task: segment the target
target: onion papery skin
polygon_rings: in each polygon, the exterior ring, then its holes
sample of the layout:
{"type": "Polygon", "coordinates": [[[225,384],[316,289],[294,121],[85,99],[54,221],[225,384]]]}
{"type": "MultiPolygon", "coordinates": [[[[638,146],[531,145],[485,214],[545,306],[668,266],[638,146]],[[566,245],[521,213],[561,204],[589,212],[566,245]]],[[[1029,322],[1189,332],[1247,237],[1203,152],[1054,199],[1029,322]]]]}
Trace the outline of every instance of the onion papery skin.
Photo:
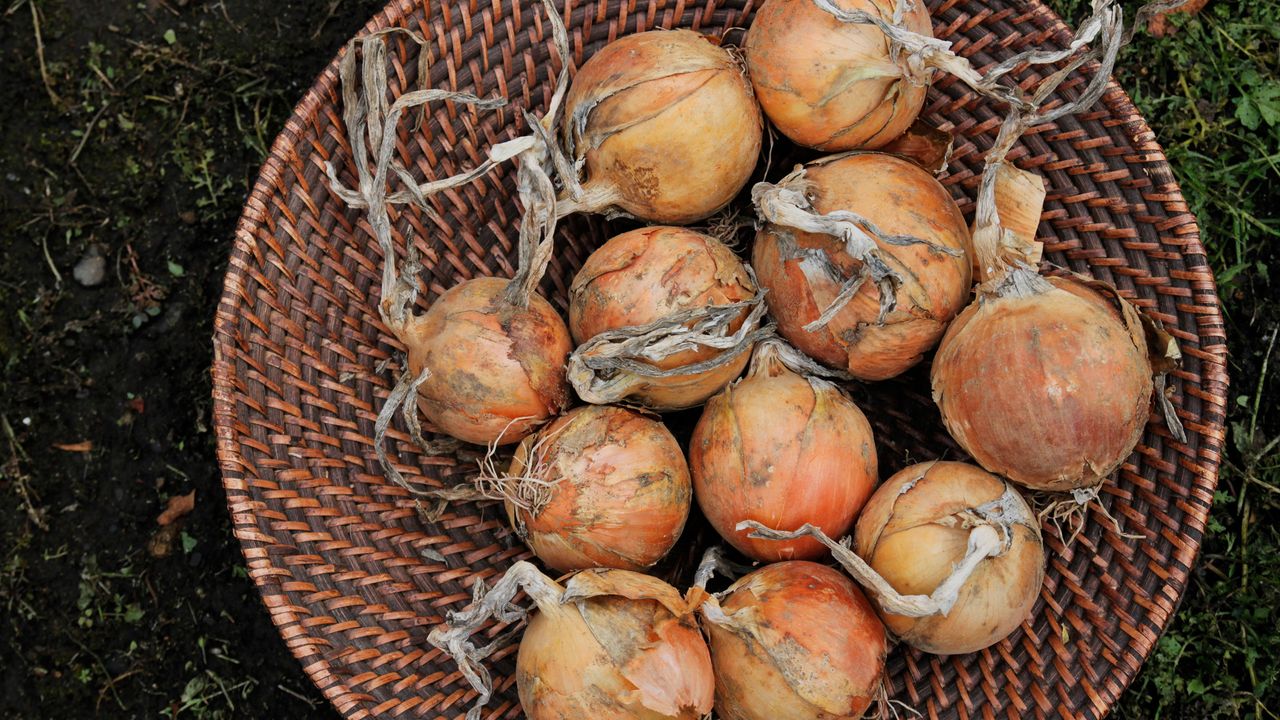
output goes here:
{"type": "MultiPolygon", "coordinates": [[[[541,604],[525,629],[516,660],[516,684],[522,708],[529,720],[560,720],[574,718],[612,720],[698,720],[710,712],[715,690],[710,654],[692,614],[674,614],[670,608],[681,601],[678,592],[658,579],[619,570],[603,571],[608,587],[596,589],[601,594],[557,605],[541,604]]],[[[571,594],[579,574],[567,583],[571,594]]]]}
{"type": "Polygon", "coordinates": [[[908,645],[933,654],[950,655],[979,651],[1004,639],[1028,618],[1043,584],[1044,560],[1041,536],[1032,511],[1008,483],[968,463],[938,461],[909,466],[884,482],[867,504],[856,526],[854,550],[900,594],[930,595],[965,556],[969,533],[958,513],[1001,499],[1007,492],[1012,494],[1008,503],[1023,521],[1010,524],[1011,541],[1001,555],[985,558],[960,588],[956,602],[947,613],[915,618],[880,612],[888,629],[908,645]]]}
{"type": "Polygon", "coordinates": [[[1071,278],[1047,278],[1048,284],[1043,292],[984,296],[960,313],[940,344],[931,372],[933,395],[949,433],[984,468],[1029,488],[1048,491],[1065,491],[1098,485],[1121,465],[1139,441],[1148,419],[1153,386],[1146,342],[1141,332],[1126,327],[1118,310],[1094,290],[1071,278]]]}
{"type": "Polygon", "coordinates": [[[416,378],[426,369],[430,376],[418,387],[419,405],[425,416],[439,431],[465,442],[506,444],[518,442],[571,403],[565,363],[573,345],[567,327],[555,309],[541,295],[531,295],[528,307],[515,306],[504,299],[509,281],[501,278],[476,278],[462,282],[445,292],[423,315],[410,321],[399,338],[407,345],[409,372],[416,378]]]}
{"type": "Polygon", "coordinates": [[[856,153],[819,160],[806,166],[809,195],[816,212],[852,211],[872,222],[885,233],[913,236],[952,250],[955,254],[944,254],[923,244],[895,245],[876,240],[880,251],[897,261],[889,264],[903,279],[896,295],[896,307],[879,326],[880,294],[875,282],[867,281],[827,325],[814,331],[805,330],[835,299],[842,283],[820,271],[805,272],[800,259],[783,254],[788,239],[800,248],[820,250],[849,277],[862,267],[844,251],[843,243],[830,235],[801,232],[770,224],[758,231],[751,260],[761,285],[769,289],[765,299],[783,337],[805,353],[828,366],[845,370],[861,380],[882,380],[896,376],[918,363],[936,344],[950,321],[968,302],[972,283],[969,233],[965,221],[947,190],[931,175],[910,161],[879,153],[856,153]]]}
{"type": "MultiPolygon", "coordinates": [[[[753,19],[745,42],[744,52],[753,86],[766,115],[784,135],[799,144],[826,151],[880,148],[901,135],[921,113],[929,84],[909,80],[891,54],[889,42],[881,30],[872,25],[843,23],[808,0],[767,0],[753,19]]],[[[894,0],[838,0],[837,5],[846,10],[859,10],[891,20],[894,0]]],[[[930,17],[924,3],[914,2],[902,18],[906,29],[931,37],[930,17]]]]}
{"type": "Polygon", "coordinates": [[[765,566],[734,583],[721,605],[733,627],[706,621],[716,678],[716,715],[723,720],[841,720],[861,718],[879,691],[887,648],[884,628],[867,599],[849,578],[829,567],[806,561],[788,561],[765,566]]]}
{"type": "Polygon", "coordinates": [[[527,544],[546,566],[562,572],[599,567],[641,570],[650,567],[667,554],[682,533],[691,506],[692,488],[686,460],[676,439],[659,420],[622,406],[589,406],[576,407],[518,446],[508,473],[513,478],[533,476],[552,484],[549,501],[535,514],[508,501],[505,506],[513,526],[525,528],[527,544]]]}
{"type": "Polygon", "coordinates": [[[586,178],[583,184],[586,196],[606,199],[614,208],[651,223],[682,224],[706,218],[730,202],[747,182],[755,168],[762,141],[763,121],[749,81],[731,54],[702,35],[683,29],[646,32],[623,36],[603,47],[577,71],[566,100],[566,141],[575,159],[584,163],[586,178]]]}
{"type": "MultiPolygon", "coordinates": [[[[605,331],[648,324],[682,310],[750,301],[759,289],[743,262],[725,244],[710,236],[680,227],[656,226],[637,229],[614,237],[591,254],[574,279],[570,289],[569,326],[574,339],[580,344],[605,331]]],[[[749,348],[721,366],[696,373],[644,378],[629,393],[628,400],[661,411],[698,406],[741,374],[750,359],[749,348]]],[[[672,370],[713,359],[719,354],[734,351],[703,347],[674,353],[650,364],[661,370],[672,370]]],[[[729,326],[735,332],[751,312],[744,307],[738,319],[729,326]]]]}
{"type": "Polygon", "coordinates": [[[758,351],[749,374],[709,400],[694,431],[690,445],[690,465],[696,501],[713,527],[735,548],[753,559],[767,561],[819,558],[827,550],[813,538],[779,541],[749,538],[750,530],[735,530],[739,522],[752,519],[777,530],[794,530],[808,522],[836,538],[846,533],[877,483],[877,459],[872,429],[860,409],[832,383],[794,373],[775,358],[761,356],[758,351]]]}

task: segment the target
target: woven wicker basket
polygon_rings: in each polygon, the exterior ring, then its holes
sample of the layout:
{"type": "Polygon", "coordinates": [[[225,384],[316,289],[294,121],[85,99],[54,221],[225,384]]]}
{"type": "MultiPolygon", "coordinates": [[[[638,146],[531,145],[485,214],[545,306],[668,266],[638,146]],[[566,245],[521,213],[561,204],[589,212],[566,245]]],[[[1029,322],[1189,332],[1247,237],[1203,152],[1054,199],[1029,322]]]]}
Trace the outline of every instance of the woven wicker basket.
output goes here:
{"type": "MultiPolygon", "coordinates": [[[[326,696],[347,717],[461,717],[474,696],[452,663],[425,643],[425,635],[446,611],[466,606],[475,580],[490,581],[526,552],[492,506],[454,506],[436,522],[424,522],[406,492],[383,479],[372,445],[374,418],[393,381],[376,367],[400,351],[375,313],[381,255],[362,219],[329,191],[323,163],[332,159],[354,185],[343,127],[335,60],[298,105],[260,174],[239,225],[215,325],[214,402],[220,464],[234,525],[252,576],[286,644],[326,696]]],[[[1046,525],[1048,573],[1032,618],[1008,639],[981,653],[944,659],[899,648],[890,657],[891,692],[929,717],[1103,717],[1143,663],[1178,605],[1200,545],[1217,478],[1227,384],[1223,322],[1199,233],[1152,133],[1121,89],[1113,84],[1097,110],[1033,130],[1013,153],[1018,164],[1045,176],[1050,190],[1040,230],[1048,261],[1110,281],[1177,335],[1186,360],[1170,382],[1190,441],[1179,445],[1155,422],[1101,499],[1128,538],[1095,510],[1073,543],[1046,525]]],[[[404,24],[430,39],[430,86],[508,97],[510,108],[486,113],[434,105],[420,132],[401,128],[400,159],[432,179],[478,164],[489,145],[524,132],[519,108],[540,112],[550,101],[557,61],[551,57],[550,30],[536,2],[437,5],[397,0],[369,23],[368,30],[404,24]]],[[[393,215],[397,243],[410,236],[427,258],[428,302],[464,277],[511,274],[518,216],[511,168],[434,199],[438,217],[408,211],[393,215]]],[[[1069,29],[1037,0],[932,0],[935,33],[981,68],[1031,44],[1059,47],[1069,42],[1069,29]]],[[[574,4],[566,11],[575,66],[618,35],[659,27],[687,27],[730,39],[751,20],[756,0],[651,1],[574,4]]],[[[894,381],[866,386],[856,397],[876,427],[885,474],[922,459],[962,456],[946,435],[928,395],[927,366],[894,381]]],[[[1000,122],[991,105],[944,78],[931,90],[924,116],[957,133],[957,151],[945,182],[968,215],[982,160],[1000,122]]],[[[591,250],[625,225],[572,217],[560,230],[559,249],[542,290],[563,310],[569,280],[591,250]]],[[[397,427],[388,438],[392,456],[415,483],[454,482],[471,469],[450,458],[424,456],[397,427]]],[[[500,689],[486,717],[518,718],[511,647],[494,660],[500,689]]],[[[395,93],[416,85],[417,49],[401,43],[393,53],[395,93]]],[[[772,173],[809,156],[779,147],[772,173]]],[[[1082,79],[1063,85],[1063,96],[1079,91],[1082,79]]],[[[695,525],[690,546],[707,540],[695,525]]]]}

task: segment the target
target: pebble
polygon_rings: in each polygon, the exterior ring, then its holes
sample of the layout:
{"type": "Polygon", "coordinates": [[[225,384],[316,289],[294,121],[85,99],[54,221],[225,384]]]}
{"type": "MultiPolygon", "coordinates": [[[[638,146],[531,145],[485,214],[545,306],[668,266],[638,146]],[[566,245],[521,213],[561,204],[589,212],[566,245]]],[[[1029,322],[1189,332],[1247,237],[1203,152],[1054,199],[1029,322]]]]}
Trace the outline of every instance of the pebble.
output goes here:
{"type": "Polygon", "coordinates": [[[94,287],[102,283],[106,274],[106,260],[97,245],[91,245],[73,269],[73,277],[84,287],[94,287]]]}

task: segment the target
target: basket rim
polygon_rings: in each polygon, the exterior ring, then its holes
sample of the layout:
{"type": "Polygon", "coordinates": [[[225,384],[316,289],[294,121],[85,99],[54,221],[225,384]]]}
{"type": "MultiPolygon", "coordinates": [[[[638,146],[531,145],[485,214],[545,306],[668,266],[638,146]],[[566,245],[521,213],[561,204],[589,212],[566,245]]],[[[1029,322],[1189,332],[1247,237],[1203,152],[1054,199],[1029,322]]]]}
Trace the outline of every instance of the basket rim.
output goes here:
{"type": "MultiPolygon", "coordinates": [[[[233,232],[233,243],[213,321],[212,410],[217,456],[224,493],[231,489],[225,470],[244,465],[234,439],[235,408],[238,402],[234,378],[235,321],[243,304],[240,291],[248,276],[236,259],[254,255],[252,228],[265,225],[272,208],[268,200],[283,171],[285,159],[303,146],[304,124],[298,119],[312,117],[325,108],[339,83],[338,68],[350,45],[344,43],[295,105],[258,172],[233,232]]],[[[1136,145],[1141,143],[1145,167],[1164,169],[1176,202],[1185,202],[1181,187],[1153,130],[1137,108],[1128,92],[1111,76],[1100,103],[1115,116],[1128,118],[1124,126],[1136,145]]],[[[1202,239],[1199,222],[1188,207],[1190,232],[1181,254],[1184,258],[1198,256],[1207,270],[1208,283],[1196,289],[1214,299],[1208,312],[1201,312],[1201,326],[1223,327],[1224,321],[1216,281],[1202,239]]],[[[1201,358],[1201,383],[1211,395],[1225,403],[1229,387],[1226,359],[1229,345],[1224,332],[1221,338],[1208,337],[1201,358]]],[[[304,672],[341,715],[347,715],[352,703],[342,700],[355,692],[332,671],[330,660],[313,655],[303,666],[304,672]]],[[[1216,485],[1221,462],[1220,453],[1225,441],[1225,421],[1208,416],[1200,433],[1209,452],[1200,452],[1197,463],[1216,485]]],[[[1141,670],[1119,662],[1112,666],[1111,682],[1099,682],[1095,689],[1107,715],[1141,670]]],[[[352,38],[399,24],[416,6],[415,0],[389,0],[352,38]]],[[[1012,0],[1028,12],[1046,19],[1056,41],[1066,45],[1075,35],[1060,16],[1042,0],[1012,0]]],[[[1187,570],[1171,567],[1170,578],[1183,586],[1150,647],[1167,631],[1186,595],[1186,585],[1199,560],[1204,541],[1197,542],[1187,570]]],[[[275,628],[282,632],[291,621],[285,608],[273,608],[261,593],[262,583],[255,577],[254,584],[275,628]]],[[[1188,503],[1186,514],[1207,528],[1213,498],[1202,504],[1188,503]]],[[[232,534],[236,536],[246,562],[253,559],[233,520],[232,534]]],[[[563,12],[565,0],[555,0],[563,12]]],[[[955,3],[944,1],[939,11],[955,3]]],[[[235,513],[227,494],[228,510],[235,513]]],[[[1151,653],[1143,654],[1143,665],[1151,653]]]]}

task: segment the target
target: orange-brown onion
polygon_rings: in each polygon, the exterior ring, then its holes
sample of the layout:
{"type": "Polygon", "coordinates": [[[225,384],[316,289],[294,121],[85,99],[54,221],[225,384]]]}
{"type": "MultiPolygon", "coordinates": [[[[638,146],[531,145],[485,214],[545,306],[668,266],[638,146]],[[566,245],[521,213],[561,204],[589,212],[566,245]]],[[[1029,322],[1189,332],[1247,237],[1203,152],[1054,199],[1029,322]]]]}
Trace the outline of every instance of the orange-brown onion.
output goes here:
{"type": "Polygon", "coordinates": [[[751,261],[761,284],[769,290],[765,299],[782,335],[802,351],[830,367],[842,369],[863,380],[880,380],[897,376],[917,363],[938,341],[947,325],[968,301],[971,286],[970,239],[964,219],[947,190],[927,172],[907,160],[878,153],[857,153],[820,160],[805,166],[806,193],[817,213],[851,211],[875,224],[883,233],[912,236],[929,242],[894,245],[875,238],[879,250],[903,281],[896,294],[896,306],[879,325],[880,291],[869,279],[827,325],[813,331],[804,329],[831,305],[841,290],[842,281],[816,268],[794,249],[820,252],[848,278],[861,270],[862,263],[848,256],[841,241],[831,235],[801,232],[769,223],[758,232],[751,261]],[[927,243],[949,250],[941,252],[927,243]]]}
{"type": "Polygon", "coordinates": [[[506,444],[520,441],[538,426],[570,405],[570,396],[565,367],[572,344],[566,324],[552,306],[538,294],[531,294],[527,308],[508,302],[505,296],[510,280],[488,277],[471,279],[455,285],[434,302],[426,313],[410,321],[399,336],[407,347],[409,371],[415,378],[427,371],[426,379],[418,388],[418,403],[427,419],[442,432],[465,442],[506,444]]]}
{"type": "Polygon", "coordinates": [[[949,433],[982,467],[1035,490],[1066,491],[1096,485],[1107,477],[1126,459],[1140,439],[1148,418],[1153,385],[1146,341],[1140,324],[1081,282],[1068,278],[1041,278],[1026,271],[1016,271],[1033,289],[983,295],[958,316],[941,342],[932,366],[932,392],[949,433]]]}
{"type": "MultiPolygon", "coordinates": [[[[751,22],[744,49],[750,77],[763,110],[779,131],[798,144],[829,151],[879,148],[902,134],[919,115],[927,93],[927,81],[908,79],[885,34],[874,25],[842,22],[809,0],[767,0],[751,22]]],[[[840,9],[861,11],[891,20],[896,0],[837,0],[840,9]]],[[[901,18],[906,29],[931,37],[929,13],[923,2],[913,2],[901,18]]]]}
{"type": "Polygon", "coordinates": [[[562,572],[594,567],[608,567],[639,570],[652,566],[672,548],[684,528],[691,505],[692,487],[685,458],[674,436],[660,421],[630,409],[614,406],[580,406],[561,416],[519,445],[508,472],[509,477],[538,483],[548,491],[542,501],[522,507],[508,498],[506,508],[511,524],[521,530],[531,550],[549,567],[562,572]]]}
{"type": "Polygon", "coordinates": [[[749,531],[734,529],[742,520],[756,520],[774,529],[793,530],[808,522],[834,537],[846,533],[877,483],[877,459],[872,429],[860,409],[832,382],[799,374],[783,364],[776,339],[758,343],[748,374],[709,400],[694,431],[690,445],[690,466],[696,501],[713,527],[736,549],[756,560],[816,559],[827,550],[812,537],[783,542],[749,538],[749,531]]]}
{"type": "Polygon", "coordinates": [[[613,207],[648,222],[682,224],[708,217],[732,200],[753,173],[761,146],[763,121],[750,84],[733,56],[704,36],[686,29],[628,34],[601,48],[577,72],[566,100],[566,145],[574,159],[585,166],[584,196],[578,203],[588,210],[613,207]]]}
{"type": "Polygon", "coordinates": [[[531,720],[559,720],[563,718],[591,718],[629,720],[698,720],[709,713],[714,694],[713,671],[708,649],[692,614],[686,612],[677,590],[657,579],[624,570],[587,571],[571,578],[561,603],[543,608],[529,620],[517,657],[516,680],[522,707],[531,720]],[[583,587],[587,579],[593,580],[590,590],[583,587]]]}
{"type": "Polygon", "coordinates": [[[429,633],[428,642],[452,655],[481,699],[467,714],[468,720],[478,720],[492,690],[492,681],[480,664],[492,648],[479,648],[469,639],[488,626],[493,616],[512,623],[525,613],[511,603],[521,589],[535,602],[517,654],[515,679],[522,708],[529,720],[601,719],[612,720],[700,720],[712,710],[715,684],[708,646],[697,626],[695,610],[673,587],[656,578],[624,570],[584,570],[557,584],[528,562],[518,562],[466,611],[454,613],[429,633]]]}
{"type": "Polygon", "coordinates": [[[862,717],[880,690],[887,648],[884,627],[860,590],[844,574],[825,566],[805,561],[787,561],[765,566],[735,582],[717,607],[713,599],[703,605],[704,626],[709,636],[716,682],[716,714],[723,720],[851,720],[862,717]]]}
{"type": "MultiPolygon", "coordinates": [[[[660,226],[636,229],[614,237],[591,254],[574,279],[570,289],[569,328],[579,345],[606,331],[649,324],[683,310],[750,301],[759,289],[743,262],[725,245],[711,236],[680,227],[660,226]]],[[[672,373],[662,377],[634,377],[624,399],[661,411],[697,406],[741,374],[749,359],[750,351],[697,347],[672,353],[648,364],[672,373]],[[688,374],[679,373],[678,369],[711,360],[728,352],[736,355],[717,367],[688,374]]],[[[727,329],[736,331],[750,313],[745,307],[727,329]]]]}
{"type": "Polygon", "coordinates": [[[966,462],[939,462],[915,464],[893,475],[878,488],[858,519],[853,549],[898,592],[904,595],[931,595],[966,555],[972,524],[992,519],[1001,525],[1004,544],[999,554],[983,559],[960,587],[950,611],[918,618],[880,612],[888,629],[905,643],[927,652],[946,655],[974,652],[992,645],[1009,635],[1029,616],[1043,582],[1044,559],[1039,527],[1030,508],[1010,484],[966,462]]]}

